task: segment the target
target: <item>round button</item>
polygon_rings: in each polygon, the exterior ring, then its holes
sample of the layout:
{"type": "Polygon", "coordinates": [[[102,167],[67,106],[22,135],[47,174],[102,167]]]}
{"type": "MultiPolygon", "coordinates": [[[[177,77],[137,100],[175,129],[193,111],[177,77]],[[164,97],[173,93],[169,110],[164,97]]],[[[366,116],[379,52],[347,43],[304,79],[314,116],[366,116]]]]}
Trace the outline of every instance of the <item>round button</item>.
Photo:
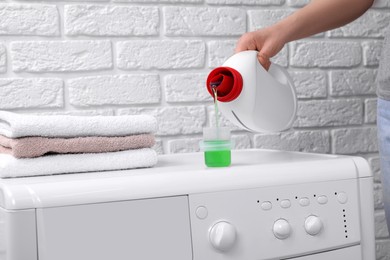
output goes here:
{"type": "Polygon", "coordinates": [[[306,218],[304,226],[307,233],[313,236],[319,234],[321,231],[323,227],[322,221],[316,216],[312,215],[306,218]]]}
{"type": "Polygon", "coordinates": [[[223,221],[217,223],[210,229],[209,236],[210,242],[214,248],[220,251],[227,251],[233,247],[235,243],[236,239],[236,231],[235,227],[231,224],[227,222],[223,221]]]}
{"type": "Polygon", "coordinates": [[[329,201],[328,200],[327,196],[323,195],[322,195],[318,197],[317,200],[319,204],[325,204],[329,201]]]}
{"type": "Polygon", "coordinates": [[[345,204],[348,200],[347,194],[343,192],[339,192],[337,195],[337,199],[341,204],[345,204]]]}
{"type": "Polygon", "coordinates": [[[281,201],[280,204],[282,208],[288,208],[292,205],[291,204],[290,200],[286,199],[285,199],[281,201]]]}
{"type": "Polygon", "coordinates": [[[291,233],[291,229],[290,225],[287,220],[283,219],[278,219],[278,220],[274,222],[273,231],[274,234],[276,238],[281,239],[285,239],[289,237],[291,233]]]}
{"type": "Polygon", "coordinates": [[[199,206],[196,210],[196,216],[200,219],[204,219],[208,216],[208,212],[207,208],[203,206],[199,206]]]}
{"type": "Polygon", "coordinates": [[[264,210],[268,210],[272,209],[272,203],[269,201],[265,201],[261,204],[261,208],[264,210]]]}
{"type": "Polygon", "coordinates": [[[310,200],[306,197],[304,197],[299,200],[299,204],[304,207],[310,205],[310,200]]]}

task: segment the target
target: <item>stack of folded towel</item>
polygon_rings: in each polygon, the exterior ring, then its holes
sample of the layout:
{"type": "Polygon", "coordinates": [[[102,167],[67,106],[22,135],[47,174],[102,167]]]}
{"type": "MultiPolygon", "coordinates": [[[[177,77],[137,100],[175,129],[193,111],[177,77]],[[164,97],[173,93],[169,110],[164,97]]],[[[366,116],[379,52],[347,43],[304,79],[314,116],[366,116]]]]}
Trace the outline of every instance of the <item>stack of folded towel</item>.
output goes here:
{"type": "Polygon", "coordinates": [[[155,142],[154,133],[158,127],[155,117],[144,115],[112,116],[80,116],[58,115],[26,115],[3,111],[0,111],[0,178],[83,172],[115,170],[148,167],[154,166],[157,162],[157,153],[151,148],[155,142]]]}

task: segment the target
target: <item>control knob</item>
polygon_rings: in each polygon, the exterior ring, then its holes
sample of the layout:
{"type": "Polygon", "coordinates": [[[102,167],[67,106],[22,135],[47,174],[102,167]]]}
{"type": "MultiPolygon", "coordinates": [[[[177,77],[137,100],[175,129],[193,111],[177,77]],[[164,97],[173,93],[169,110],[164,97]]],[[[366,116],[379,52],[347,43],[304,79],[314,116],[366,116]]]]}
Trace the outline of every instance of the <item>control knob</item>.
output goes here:
{"type": "Polygon", "coordinates": [[[291,232],[291,228],[289,223],[287,220],[283,219],[279,219],[274,222],[273,231],[274,234],[276,238],[281,239],[285,239],[289,237],[291,232]]]}
{"type": "Polygon", "coordinates": [[[213,225],[211,229],[210,228],[209,236],[210,242],[215,249],[222,251],[227,251],[233,247],[235,243],[237,234],[236,235],[236,230],[234,226],[228,222],[222,221],[213,225]]]}
{"type": "Polygon", "coordinates": [[[307,233],[313,236],[319,234],[321,231],[323,227],[323,224],[320,218],[316,216],[312,215],[306,218],[304,226],[307,233]]]}

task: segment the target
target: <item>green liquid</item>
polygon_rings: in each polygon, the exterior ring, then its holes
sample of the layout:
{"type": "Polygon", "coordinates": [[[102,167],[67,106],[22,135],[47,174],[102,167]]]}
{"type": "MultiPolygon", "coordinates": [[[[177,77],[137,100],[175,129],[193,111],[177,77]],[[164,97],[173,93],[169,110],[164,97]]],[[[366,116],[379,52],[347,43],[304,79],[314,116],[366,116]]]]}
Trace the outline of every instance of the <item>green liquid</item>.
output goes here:
{"type": "MultiPolygon", "coordinates": [[[[231,150],[226,148],[222,148],[221,150],[215,150],[205,151],[204,154],[205,162],[206,166],[211,167],[225,167],[230,165],[231,163],[231,150]]],[[[227,142],[225,141],[220,140],[216,140],[214,141],[207,141],[207,143],[215,145],[221,144],[225,144],[227,142]]]]}
{"type": "Polygon", "coordinates": [[[230,165],[231,163],[231,151],[229,150],[223,150],[221,151],[206,151],[204,154],[205,160],[205,164],[209,167],[226,167],[230,165]]]}

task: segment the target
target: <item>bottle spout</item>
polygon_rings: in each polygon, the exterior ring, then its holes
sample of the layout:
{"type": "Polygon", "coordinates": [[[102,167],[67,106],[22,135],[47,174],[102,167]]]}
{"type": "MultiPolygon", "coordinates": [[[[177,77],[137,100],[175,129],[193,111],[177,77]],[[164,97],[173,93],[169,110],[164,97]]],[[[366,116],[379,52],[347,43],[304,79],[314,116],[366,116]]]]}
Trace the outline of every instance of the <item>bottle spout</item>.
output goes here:
{"type": "Polygon", "coordinates": [[[211,79],[210,86],[213,89],[219,87],[223,81],[223,75],[217,75],[217,76],[211,79]]]}
{"type": "Polygon", "coordinates": [[[214,96],[213,90],[217,90],[218,101],[224,102],[228,102],[233,100],[237,98],[241,92],[243,86],[243,82],[242,77],[240,73],[234,69],[229,67],[218,67],[210,72],[208,76],[206,85],[207,89],[211,96],[214,96]]]}

